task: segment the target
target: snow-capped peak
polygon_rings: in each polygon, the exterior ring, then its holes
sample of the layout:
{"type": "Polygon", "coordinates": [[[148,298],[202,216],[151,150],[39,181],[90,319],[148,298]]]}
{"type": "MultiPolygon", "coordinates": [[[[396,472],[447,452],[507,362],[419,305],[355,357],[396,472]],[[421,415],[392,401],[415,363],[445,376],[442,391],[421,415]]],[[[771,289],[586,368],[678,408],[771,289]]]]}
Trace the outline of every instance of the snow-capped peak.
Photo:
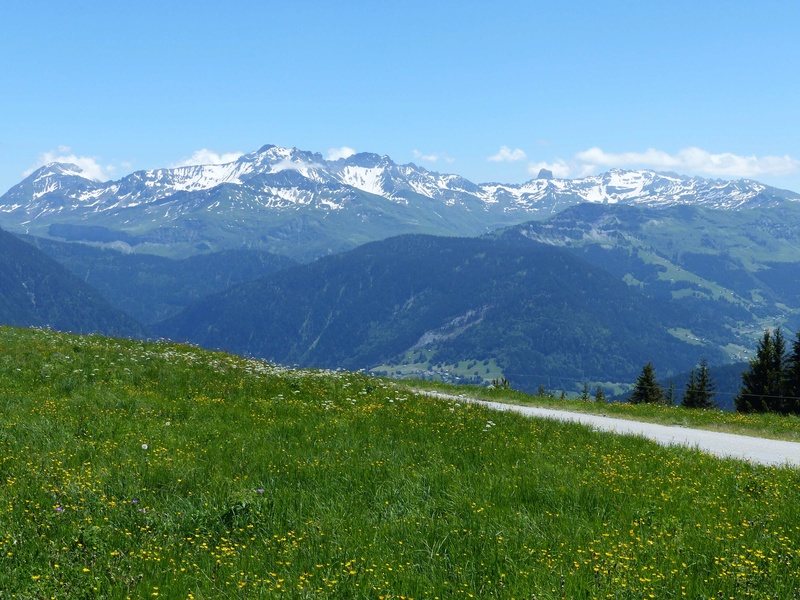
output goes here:
{"type": "Polygon", "coordinates": [[[54,162],[45,165],[36,170],[29,176],[33,178],[34,183],[39,181],[48,177],[79,177],[93,181],[100,181],[87,176],[85,171],[77,165],[70,163],[62,163],[54,162]]]}
{"type": "Polygon", "coordinates": [[[321,154],[293,148],[266,145],[231,162],[137,171],[116,181],[100,182],[89,179],[78,165],[53,163],[42,167],[0,198],[0,214],[24,214],[27,220],[71,217],[88,223],[97,215],[146,207],[149,222],[158,221],[160,211],[170,220],[199,211],[229,211],[238,215],[253,211],[277,211],[309,206],[321,211],[342,210],[365,193],[374,197],[369,201],[444,208],[489,214],[517,215],[520,219],[544,216],[580,202],[636,204],[646,206],[668,206],[686,204],[729,209],[773,205],[788,200],[800,200],[800,195],[747,180],[734,181],[714,180],[643,170],[614,170],[580,179],[536,178],[521,184],[486,183],[478,185],[458,175],[436,173],[411,164],[398,165],[385,155],[362,153],[327,161],[321,154]]]}

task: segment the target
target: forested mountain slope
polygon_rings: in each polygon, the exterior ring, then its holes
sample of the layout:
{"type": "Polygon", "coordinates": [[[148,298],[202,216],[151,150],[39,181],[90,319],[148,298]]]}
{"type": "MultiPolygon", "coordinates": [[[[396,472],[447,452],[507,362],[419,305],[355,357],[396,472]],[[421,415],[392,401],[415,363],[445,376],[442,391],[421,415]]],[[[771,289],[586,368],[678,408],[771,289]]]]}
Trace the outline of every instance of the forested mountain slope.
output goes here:
{"type": "Polygon", "coordinates": [[[93,287],[113,305],[131,315],[144,324],[151,324],[175,315],[186,306],[206,296],[223,291],[236,284],[261,278],[296,264],[292,259],[263,251],[242,249],[197,255],[182,259],[173,259],[154,255],[124,253],[115,250],[95,247],[84,244],[59,242],[41,238],[27,237],[25,238],[93,287]]]}
{"type": "Polygon", "coordinates": [[[646,360],[660,361],[664,369],[687,371],[697,359],[696,348],[667,332],[692,317],[659,301],[650,300],[610,274],[574,256],[568,251],[539,244],[513,244],[493,239],[446,238],[412,235],[364,245],[355,250],[290,269],[198,302],[156,328],[160,335],[286,363],[355,369],[415,359],[427,365],[454,365],[464,361],[485,361],[498,365],[520,389],[533,389],[543,382],[570,388],[585,379],[596,381],[631,381],[646,360]]]}
{"type": "Polygon", "coordinates": [[[35,247],[0,229],[0,323],[15,326],[37,326],[81,333],[95,332],[120,336],[141,336],[143,332],[141,325],[128,315],[114,308],[93,289],[35,247]]]}

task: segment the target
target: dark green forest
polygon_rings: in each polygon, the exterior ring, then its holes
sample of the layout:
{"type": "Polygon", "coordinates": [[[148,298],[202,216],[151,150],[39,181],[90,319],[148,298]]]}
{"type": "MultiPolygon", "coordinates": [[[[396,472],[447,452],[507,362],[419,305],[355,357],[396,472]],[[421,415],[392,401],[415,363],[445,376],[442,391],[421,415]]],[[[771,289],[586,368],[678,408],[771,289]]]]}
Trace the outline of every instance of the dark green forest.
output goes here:
{"type": "Polygon", "coordinates": [[[240,249],[197,255],[182,259],[175,259],[149,254],[124,253],[111,249],[94,247],[85,244],[60,242],[39,238],[27,237],[26,239],[93,287],[107,300],[145,325],[149,325],[173,316],[189,304],[209,295],[221,292],[239,283],[264,277],[298,263],[288,258],[259,250],[240,249]]]}
{"type": "Polygon", "coordinates": [[[355,250],[283,271],[262,280],[241,285],[197,303],[157,327],[157,334],[214,348],[248,353],[282,363],[358,369],[390,361],[409,351],[425,350],[432,364],[494,357],[517,389],[534,390],[547,378],[555,388],[587,378],[598,381],[631,381],[638,370],[640,357],[648,354],[675,373],[689,369],[696,359],[696,350],[666,331],[689,318],[680,308],[644,296],[607,272],[564,250],[540,244],[521,246],[490,238],[451,238],[411,235],[365,245],[355,250]]]}
{"type": "Polygon", "coordinates": [[[38,326],[79,333],[100,333],[119,336],[140,337],[144,335],[143,327],[127,314],[115,308],[93,288],[69,272],[60,264],[33,246],[0,229],[0,323],[15,326],[38,326]]]}

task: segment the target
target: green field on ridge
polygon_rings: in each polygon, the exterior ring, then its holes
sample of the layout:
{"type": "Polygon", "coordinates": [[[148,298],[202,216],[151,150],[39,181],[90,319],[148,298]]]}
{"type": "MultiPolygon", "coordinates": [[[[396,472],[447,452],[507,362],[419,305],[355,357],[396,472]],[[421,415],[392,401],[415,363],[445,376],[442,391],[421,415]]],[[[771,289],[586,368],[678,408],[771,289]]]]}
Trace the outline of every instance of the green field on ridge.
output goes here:
{"type": "Polygon", "coordinates": [[[641,439],[594,432],[583,426],[530,419],[465,403],[417,396],[390,381],[344,372],[290,370],[263,362],[176,344],[142,342],[0,327],[0,598],[488,598],[791,598],[800,592],[800,472],[791,469],[758,467],[685,449],[664,448],[641,439]]]}

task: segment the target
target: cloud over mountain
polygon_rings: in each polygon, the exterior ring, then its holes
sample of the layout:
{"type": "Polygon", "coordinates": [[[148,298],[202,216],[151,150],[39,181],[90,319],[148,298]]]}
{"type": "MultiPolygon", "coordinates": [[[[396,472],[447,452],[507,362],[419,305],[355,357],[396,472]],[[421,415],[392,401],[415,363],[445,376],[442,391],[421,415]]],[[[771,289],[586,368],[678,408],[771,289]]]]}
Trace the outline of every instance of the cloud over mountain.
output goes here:
{"type": "Polygon", "coordinates": [[[584,177],[609,168],[642,168],[660,171],[673,171],[698,175],[731,178],[751,178],[769,176],[784,176],[800,173],[800,160],[789,155],[779,156],[743,156],[727,152],[721,153],[712,153],[697,147],[687,147],[673,154],[653,148],[647,150],[615,153],[607,152],[597,146],[576,153],[571,160],[557,159],[551,162],[543,161],[529,163],[528,172],[535,175],[542,168],[550,170],[558,177],[584,177]]]}
{"type": "Polygon", "coordinates": [[[201,165],[216,164],[227,164],[235,161],[243,155],[243,152],[236,151],[232,152],[218,153],[206,148],[197,150],[190,156],[182,159],[176,163],[171,165],[172,168],[201,165]]]}
{"type": "Polygon", "coordinates": [[[110,179],[115,169],[114,165],[101,165],[96,157],[80,156],[75,154],[69,146],[61,145],[54,151],[48,151],[39,155],[36,165],[24,172],[22,176],[27,177],[37,169],[45,165],[52,163],[64,163],[76,165],[81,169],[87,178],[99,181],[106,181],[110,179]]]}
{"type": "Polygon", "coordinates": [[[674,154],[651,148],[643,152],[608,153],[597,147],[593,147],[576,155],[576,160],[581,163],[603,167],[620,167],[625,168],[638,166],[659,169],[673,170],[718,176],[737,177],[754,177],[768,175],[778,176],[791,174],[800,172],[800,160],[787,155],[781,156],[741,156],[730,153],[712,153],[696,147],[687,147],[674,154]]]}
{"type": "Polygon", "coordinates": [[[527,158],[526,153],[521,149],[517,148],[512,150],[510,147],[503,145],[495,155],[490,156],[487,160],[494,162],[511,162],[523,160],[527,158]]]}
{"type": "Polygon", "coordinates": [[[336,147],[328,149],[328,154],[326,159],[333,161],[344,158],[348,158],[353,155],[356,154],[356,150],[352,148],[345,146],[337,148],[336,147]]]}

